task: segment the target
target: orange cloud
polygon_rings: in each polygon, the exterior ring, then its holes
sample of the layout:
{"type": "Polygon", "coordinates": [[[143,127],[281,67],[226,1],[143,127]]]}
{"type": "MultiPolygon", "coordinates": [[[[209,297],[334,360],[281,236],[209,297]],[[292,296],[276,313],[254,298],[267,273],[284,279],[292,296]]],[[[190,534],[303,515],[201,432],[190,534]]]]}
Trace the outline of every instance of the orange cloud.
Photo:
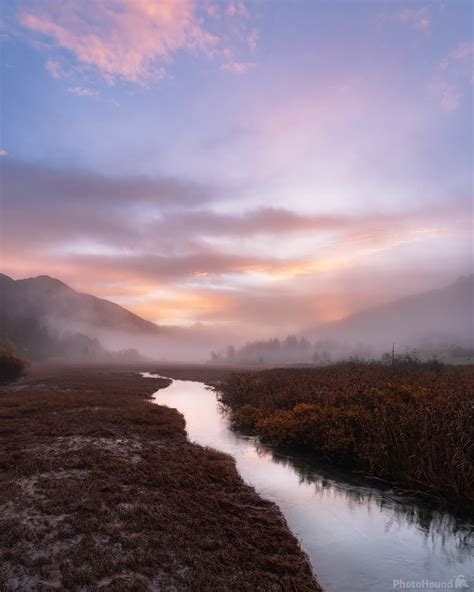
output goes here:
{"type": "MultiPolygon", "coordinates": [[[[111,0],[107,2],[64,0],[49,0],[41,3],[36,9],[25,10],[20,16],[20,22],[26,28],[51,38],[55,44],[71,52],[80,63],[96,68],[109,83],[114,83],[117,78],[141,84],[152,78],[162,78],[165,72],[158,62],[169,61],[175,52],[182,49],[210,53],[219,41],[217,37],[205,30],[202,19],[198,16],[194,0],[111,0]]],[[[58,63],[49,59],[48,68],[52,75],[58,77],[61,73],[58,63]]]]}
{"type": "Polygon", "coordinates": [[[193,323],[202,316],[224,313],[231,308],[232,303],[232,299],[225,295],[208,292],[196,292],[184,293],[172,290],[165,290],[161,296],[155,297],[151,297],[141,304],[132,304],[128,307],[139,315],[157,322],[165,322],[168,324],[180,324],[193,323]]]}
{"type": "MultiPolygon", "coordinates": [[[[458,244],[460,253],[471,234],[470,222],[471,200],[452,199],[449,203],[428,202],[418,208],[382,213],[312,214],[278,208],[258,208],[238,213],[220,212],[212,207],[221,188],[169,179],[107,178],[83,172],[58,171],[13,162],[8,157],[2,168],[4,196],[2,205],[3,225],[2,271],[17,277],[48,273],[83,291],[109,298],[152,320],[169,323],[190,323],[196,321],[228,323],[242,319],[265,326],[284,322],[287,331],[305,318],[337,318],[344,313],[345,300],[332,308],[313,310],[313,304],[323,289],[322,285],[335,277],[346,278],[355,270],[385,268],[388,259],[404,261],[411,272],[417,267],[407,259],[407,248],[419,244],[419,253],[441,253],[446,246],[445,261],[454,261],[449,249],[458,244]],[[134,214],[138,204],[147,215],[148,222],[134,214]]],[[[353,307],[352,296],[347,296],[347,307],[353,307]]]]}

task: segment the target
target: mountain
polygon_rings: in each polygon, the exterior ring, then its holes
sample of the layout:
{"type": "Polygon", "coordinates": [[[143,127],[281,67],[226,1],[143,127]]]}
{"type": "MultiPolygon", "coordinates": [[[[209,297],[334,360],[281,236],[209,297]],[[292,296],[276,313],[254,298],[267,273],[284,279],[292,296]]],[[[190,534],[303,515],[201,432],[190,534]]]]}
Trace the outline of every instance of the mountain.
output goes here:
{"type": "MultiPolygon", "coordinates": [[[[206,327],[180,328],[163,328],[141,318],[115,303],[76,291],[59,280],[46,276],[16,280],[0,273],[0,345],[32,359],[45,359],[55,357],[86,360],[109,359],[110,355],[126,358],[123,350],[137,350],[143,354],[159,359],[198,361],[212,349],[218,349],[233,341],[232,336],[222,332],[216,333],[206,327]]],[[[426,352],[447,345],[474,347],[473,307],[474,299],[474,275],[460,278],[449,286],[401,299],[351,315],[339,321],[316,326],[304,332],[305,339],[318,343],[301,353],[302,346],[299,340],[291,349],[312,359],[315,351],[330,352],[334,358],[358,354],[365,351],[363,346],[371,346],[373,353],[390,350],[394,341],[398,351],[407,348],[423,348],[426,352]]],[[[272,359],[276,345],[272,339],[270,345],[258,344],[259,358],[272,359]]],[[[283,355],[285,348],[282,344],[278,355],[283,355]]],[[[127,355],[135,356],[137,352],[129,351],[127,355]]]]}
{"type": "Polygon", "coordinates": [[[316,326],[298,335],[289,335],[284,339],[274,338],[250,342],[240,347],[229,346],[225,349],[211,352],[209,362],[213,364],[246,365],[322,364],[357,357],[363,359],[376,359],[382,354],[390,352],[394,343],[396,353],[402,356],[414,349],[422,359],[433,356],[456,362],[472,360],[474,353],[474,276],[462,277],[447,287],[407,297],[353,314],[339,321],[316,326]]]}
{"type": "Polygon", "coordinates": [[[0,300],[3,309],[10,317],[15,318],[27,316],[59,329],[94,331],[109,330],[155,335],[160,333],[160,328],[155,324],[145,320],[122,307],[109,301],[87,294],[77,292],[59,280],[45,275],[26,279],[14,280],[4,274],[0,274],[0,300]]]}
{"type": "Polygon", "coordinates": [[[66,357],[70,359],[94,359],[107,357],[108,353],[102,344],[113,350],[132,347],[138,339],[152,339],[161,334],[161,329],[153,323],[145,320],[116,304],[90,295],[77,292],[59,280],[44,275],[33,278],[15,280],[4,274],[0,274],[0,344],[34,359],[45,359],[51,357],[66,357]]]}
{"type": "Polygon", "coordinates": [[[115,361],[134,359],[140,354],[157,359],[196,361],[205,361],[208,351],[231,341],[235,335],[227,333],[220,328],[204,326],[182,327],[160,327],[109,301],[76,291],[56,278],[43,275],[33,278],[15,280],[0,273],[0,345],[31,359],[66,358],[72,360],[110,360],[111,355],[115,361]]]}
{"type": "Polygon", "coordinates": [[[332,339],[349,343],[363,343],[390,348],[393,342],[404,347],[415,347],[444,342],[473,345],[474,337],[474,275],[461,277],[455,282],[442,288],[407,297],[353,314],[339,321],[320,325],[305,332],[306,336],[315,339],[332,339]]]}

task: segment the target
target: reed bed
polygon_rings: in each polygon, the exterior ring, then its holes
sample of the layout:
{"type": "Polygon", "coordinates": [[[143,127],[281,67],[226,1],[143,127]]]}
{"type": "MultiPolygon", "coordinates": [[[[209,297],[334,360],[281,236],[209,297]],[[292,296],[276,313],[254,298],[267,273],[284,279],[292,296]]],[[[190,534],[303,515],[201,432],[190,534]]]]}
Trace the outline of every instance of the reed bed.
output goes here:
{"type": "Polygon", "coordinates": [[[290,445],[312,451],[319,459],[361,471],[369,475],[395,482],[402,488],[443,499],[457,507],[473,511],[474,503],[473,427],[474,423],[474,366],[444,366],[440,364],[419,364],[341,363],[320,368],[280,369],[234,374],[221,387],[221,400],[230,410],[232,423],[253,429],[264,440],[276,445],[290,445]]]}

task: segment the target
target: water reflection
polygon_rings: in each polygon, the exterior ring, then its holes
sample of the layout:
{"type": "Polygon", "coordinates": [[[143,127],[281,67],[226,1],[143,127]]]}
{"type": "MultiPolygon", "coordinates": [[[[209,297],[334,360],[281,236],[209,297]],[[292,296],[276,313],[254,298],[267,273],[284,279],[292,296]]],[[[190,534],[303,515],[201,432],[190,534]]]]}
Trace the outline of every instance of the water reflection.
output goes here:
{"type": "MultiPolygon", "coordinates": [[[[340,470],[317,462],[309,455],[293,450],[286,454],[242,432],[242,437],[252,441],[256,451],[262,457],[271,457],[273,462],[294,469],[299,477],[299,483],[313,485],[315,497],[329,496],[333,498],[342,498],[350,508],[356,505],[368,506],[375,504],[383,513],[392,514],[385,527],[387,534],[392,529],[406,525],[415,526],[431,543],[433,547],[440,550],[450,562],[462,562],[472,557],[474,550],[474,526],[467,518],[455,515],[417,498],[398,494],[386,485],[376,486],[372,483],[347,471],[340,470]]],[[[239,430],[231,429],[238,435],[239,430]]],[[[226,416],[225,410],[220,411],[226,416]]]]}
{"type": "Polygon", "coordinates": [[[169,387],[156,393],[155,402],[177,408],[185,416],[188,435],[195,442],[221,450],[232,455],[242,477],[262,495],[278,504],[293,531],[307,552],[320,579],[329,592],[382,592],[394,590],[394,580],[448,582],[462,574],[469,580],[474,574],[474,552],[473,529],[466,521],[413,498],[398,495],[388,488],[375,487],[350,474],[316,464],[308,455],[280,453],[250,435],[232,430],[225,414],[218,404],[215,392],[196,382],[174,381],[169,387]]]}

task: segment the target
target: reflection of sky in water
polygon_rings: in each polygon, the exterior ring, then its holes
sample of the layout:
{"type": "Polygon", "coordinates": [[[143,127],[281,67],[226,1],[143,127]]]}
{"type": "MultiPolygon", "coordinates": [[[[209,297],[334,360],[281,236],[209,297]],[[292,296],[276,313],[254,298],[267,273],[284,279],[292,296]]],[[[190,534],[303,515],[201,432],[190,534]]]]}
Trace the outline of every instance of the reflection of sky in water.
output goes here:
{"type": "Polygon", "coordinates": [[[313,467],[305,458],[279,456],[253,439],[230,430],[224,415],[219,410],[214,393],[198,382],[174,381],[170,387],[157,392],[155,398],[158,403],[177,408],[185,416],[187,432],[191,440],[203,445],[212,446],[233,456],[242,477],[262,495],[278,504],[292,529],[309,555],[316,572],[329,592],[383,592],[392,590],[393,579],[445,581],[462,573],[468,579],[474,576],[474,568],[472,531],[451,517],[410,499],[399,501],[394,496],[354,482],[350,476],[345,478],[339,472],[313,467]]]}

